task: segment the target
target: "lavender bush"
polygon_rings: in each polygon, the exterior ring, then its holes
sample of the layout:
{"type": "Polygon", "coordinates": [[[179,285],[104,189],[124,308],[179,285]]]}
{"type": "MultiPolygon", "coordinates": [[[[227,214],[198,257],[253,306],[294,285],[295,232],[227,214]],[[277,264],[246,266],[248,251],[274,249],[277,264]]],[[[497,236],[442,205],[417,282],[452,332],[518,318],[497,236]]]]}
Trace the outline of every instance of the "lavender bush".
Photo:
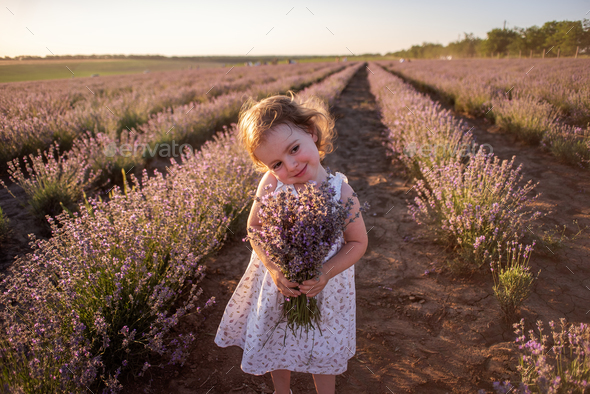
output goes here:
{"type": "Polygon", "coordinates": [[[528,341],[525,335],[525,326],[524,319],[514,324],[515,332],[518,336],[516,342],[522,353],[519,359],[518,371],[520,372],[522,381],[518,389],[512,389],[512,385],[508,382],[494,382],[494,388],[497,393],[541,393],[586,393],[590,385],[590,329],[586,323],[567,324],[565,318],[561,318],[558,326],[554,321],[548,322],[551,329],[551,338],[543,333],[543,324],[541,320],[537,321],[538,336],[532,329],[528,331],[528,341]]]}
{"type": "Polygon", "coordinates": [[[517,309],[530,295],[535,278],[531,272],[528,264],[535,242],[531,245],[526,245],[523,251],[523,245],[512,241],[506,244],[506,261],[502,261],[502,245],[498,243],[498,257],[490,264],[494,283],[493,291],[507,320],[511,320],[517,309]]]}
{"type": "Polygon", "coordinates": [[[461,94],[454,96],[454,107],[456,111],[468,113],[474,116],[483,117],[489,116],[490,112],[489,109],[493,106],[489,91],[488,86],[480,84],[467,84],[463,86],[462,85],[461,94]]]}
{"type": "Polygon", "coordinates": [[[521,166],[513,170],[514,157],[509,161],[501,161],[492,154],[487,154],[481,148],[466,165],[457,160],[445,165],[434,165],[428,173],[423,167],[424,179],[417,182],[415,189],[418,195],[415,199],[415,206],[410,206],[410,211],[417,222],[429,224],[451,246],[459,250],[465,261],[474,263],[479,267],[485,262],[498,257],[498,243],[503,244],[509,241],[522,239],[529,223],[544,215],[539,211],[530,210],[530,205],[538,196],[529,196],[536,186],[530,180],[524,186],[519,186],[522,180],[521,166]]]}
{"type": "MultiPolygon", "coordinates": [[[[262,227],[259,231],[253,228],[248,229],[250,235],[244,240],[251,240],[260,245],[270,260],[278,266],[289,281],[300,283],[319,275],[325,259],[333,246],[345,230],[348,224],[358,217],[359,213],[348,221],[353,204],[352,197],[343,205],[334,199],[336,192],[328,180],[333,176],[329,174],[329,178],[320,184],[318,188],[311,183],[307,183],[304,188],[295,194],[288,190],[282,190],[276,193],[270,193],[260,198],[256,198],[260,205],[259,216],[262,227]]],[[[287,318],[287,327],[291,329],[294,335],[298,329],[307,331],[322,320],[315,297],[310,299],[304,294],[292,299],[287,297],[282,304],[282,319],[287,318]]]]}
{"type": "Polygon", "coordinates": [[[558,116],[557,112],[551,104],[542,102],[533,97],[528,95],[511,100],[508,100],[504,98],[494,99],[493,104],[495,112],[495,122],[503,129],[518,136],[522,140],[530,144],[535,145],[539,144],[547,130],[554,124],[558,116]]]}
{"type": "Polygon", "coordinates": [[[203,275],[202,261],[222,245],[231,221],[248,206],[258,177],[247,155],[238,146],[232,130],[205,144],[200,152],[185,151],[181,163],[172,162],[167,178],[158,172],[150,179],[145,172],[140,180],[131,175],[131,185],[124,190],[114,189],[109,202],[89,198],[72,217],[62,212],[52,223],[53,237],[46,241],[32,238],[33,252],[18,259],[0,285],[4,290],[0,297],[0,303],[6,307],[0,313],[0,386],[11,392],[81,392],[91,387],[92,391],[117,392],[121,390],[120,374],[126,372],[142,374],[151,367],[149,354],[157,353],[170,363],[182,363],[194,338],[192,334],[178,336],[172,332],[182,317],[189,313],[198,313],[215,302],[213,298],[196,307],[203,290],[197,286],[203,275]]]}
{"type": "Polygon", "coordinates": [[[479,97],[475,103],[484,103],[485,111],[489,110],[493,98],[504,97],[510,99],[524,93],[533,97],[538,101],[550,103],[568,124],[583,126],[589,122],[590,99],[586,93],[590,87],[590,83],[587,77],[589,59],[507,59],[498,61],[487,59],[458,59],[453,61],[429,60],[418,60],[410,63],[388,62],[381,63],[392,69],[425,85],[449,98],[456,110],[468,110],[472,108],[474,112],[468,111],[471,115],[478,116],[482,115],[480,105],[464,105],[470,102],[470,97],[479,97]]]}
{"type": "Polygon", "coordinates": [[[415,220],[421,224],[429,224],[444,242],[459,252],[463,261],[480,266],[498,257],[497,245],[522,238],[527,225],[540,216],[542,212],[534,212],[527,207],[539,196],[528,197],[536,185],[529,181],[525,186],[518,186],[522,179],[520,165],[516,170],[512,169],[514,160],[501,162],[491,153],[486,153],[482,147],[474,143],[468,130],[447,111],[394,76],[375,65],[370,65],[369,83],[379,104],[384,122],[388,127],[388,145],[397,159],[403,162],[419,180],[414,187],[418,195],[415,199],[415,205],[409,208],[415,220]]]}
{"type": "MultiPolygon", "coordinates": [[[[18,158],[8,163],[9,167],[10,180],[20,185],[27,195],[29,208],[39,221],[43,221],[45,215],[56,215],[62,211],[64,207],[69,210],[75,210],[84,193],[100,175],[100,169],[95,173],[85,161],[69,160],[68,154],[59,157],[59,146],[56,142],[50,149],[42,154],[38,150],[38,156],[31,156],[23,158],[26,175],[22,170],[18,158]]],[[[1,184],[12,194],[5,183],[0,179],[1,184]]]]}
{"type": "Polygon", "coordinates": [[[243,97],[248,95],[256,98],[260,98],[278,92],[301,88],[317,82],[337,71],[343,67],[333,66],[319,67],[315,70],[308,67],[306,73],[301,73],[302,69],[297,70],[289,74],[278,75],[273,79],[264,84],[254,83],[245,90],[233,90],[204,103],[189,103],[185,105],[174,107],[160,113],[145,124],[138,128],[138,142],[152,145],[167,143],[174,140],[180,144],[186,142],[194,143],[206,140],[210,134],[210,130],[214,130],[236,118],[243,101],[243,97]]]}
{"type": "Polygon", "coordinates": [[[566,164],[575,165],[584,168],[590,168],[590,127],[583,128],[574,126],[569,126],[557,124],[552,124],[542,138],[541,145],[544,147],[566,164]]]}

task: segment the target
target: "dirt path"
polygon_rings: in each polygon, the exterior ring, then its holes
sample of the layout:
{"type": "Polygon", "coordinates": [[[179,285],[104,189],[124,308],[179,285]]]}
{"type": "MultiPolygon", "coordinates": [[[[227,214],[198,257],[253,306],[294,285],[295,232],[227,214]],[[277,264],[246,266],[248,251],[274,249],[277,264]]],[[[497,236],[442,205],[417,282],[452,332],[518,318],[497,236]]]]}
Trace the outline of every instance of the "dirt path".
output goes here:
{"type": "Polygon", "coordinates": [[[9,219],[11,228],[9,236],[0,248],[0,274],[11,265],[16,257],[30,252],[28,233],[34,233],[39,239],[45,239],[50,235],[48,231],[43,231],[39,223],[35,220],[34,216],[30,213],[21,205],[21,201],[27,201],[27,196],[23,189],[17,184],[10,184],[9,177],[5,175],[2,179],[8,186],[10,190],[20,201],[11,196],[5,188],[0,185],[0,205],[3,211],[9,219]]]}
{"type": "MultiPolygon", "coordinates": [[[[326,159],[326,165],[345,174],[362,201],[368,201],[373,206],[365,221],[369,233],[369,247],[365,256],[356,265],[357,317],[357,353],[349,362],[347,371],[336,378],[337,393],[473,393],[482,388],[491,393],[493,380],[508,379],[518,381],[516,350],[513,329],[501,321],[501,311],[493,294],[491,277],[483,273],[466,278],[458,278],[446,272],[424,273],[450,258],[425,230],[415,224],[407,213],[406,200],[412,197],[410,182],[400,176],[402,168],[391,164],[382,145],[383,126],[373,97],[369,92],[365,69],[361,69],[336,103],[334,111],[337,117],[338,149],[326,159]]],[[[203,283],[204,297],[217,296],[217,305],[202,316],[186,322],[178,329],[194,331],[198,326],[197,341],[184,367],[170,367],[156,371],[144,381],[128,381],[126,387],[137,393],[273,393],[270,374],[255,377],[240,370],[242,351],[239,347],[218,348],[213,341],[223,310],[247,266],[250,252],[240,240],[245,232],[236,235],[208,265],[208,274],[203,283]]],[[[543,269],[535,292],[522,308],[522,315],[530,325],[539,318],[545,321],[564,317],[573,322],[587,321],[590,294],[583,279],[590,277],[583,263],[590,254],[586,237],[564,249],[533,256],[533,270],[543,269]]],[[[587,194],[590,190],[589,176],[574,169],[556,164],[537,149],[517,146],[504,136],[490,134],[475,128],[478,141],[490,143],[501,157],[515,155],[523,162],[527,174],[542,182],[539,189],[544,194],[538,203],[557,211],[543,221],[547,224],[571,224],[572,218],[578,218],[581,225],[590,224],[587,194]]],[[[315,394],[311,374],[292,373],[292,389],[295,394],[315,394]]]]}

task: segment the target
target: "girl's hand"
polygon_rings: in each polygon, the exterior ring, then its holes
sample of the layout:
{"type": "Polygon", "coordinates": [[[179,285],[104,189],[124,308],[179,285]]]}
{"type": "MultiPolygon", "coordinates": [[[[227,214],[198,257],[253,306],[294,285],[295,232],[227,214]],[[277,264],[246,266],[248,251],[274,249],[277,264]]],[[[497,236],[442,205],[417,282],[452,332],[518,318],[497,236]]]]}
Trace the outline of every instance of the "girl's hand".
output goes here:
{"type": "Polygon", "coordinates": [[[302,293],[306,294],[309,299],[320,293],[327,284],[329,280],[326,274],[322,274],[311,279],[303,282],[299,287],[302,293]]]}
{"type": "Polygon", "coordinates": [[[272,270],[274,271],[269,271],[273,280],[279,291],[282,294],[286,297],[295,297],[300,296],[301,292],[295,289],[299,284],[295,282],[290,282],[284,275],[280,270],[272,270]]]}

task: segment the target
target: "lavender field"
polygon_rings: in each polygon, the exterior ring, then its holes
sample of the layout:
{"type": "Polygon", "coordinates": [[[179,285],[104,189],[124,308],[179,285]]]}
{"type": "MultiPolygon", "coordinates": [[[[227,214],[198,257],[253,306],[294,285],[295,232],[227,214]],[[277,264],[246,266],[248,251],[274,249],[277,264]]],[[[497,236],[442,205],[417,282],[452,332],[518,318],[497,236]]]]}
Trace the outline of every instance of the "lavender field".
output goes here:
{"type": "MultiPolygon", "coordinates": [[[[82,85],[94,96],[78,100],[84,109],[74,108],[70,91],[64,87],[45,90],[42,83],[32,95],[33,84],[26,85],[23,95],[4,95],[4,136],[15,150],[36,138],[37,142],[48,145],[60,128],[57,122],[39,130],[34,126],[40,120],[30,109],[42,103],[44,117],[75,125],[69,131],[72,142],[68,150],[56,140],[44,151],[8,161],[8,183],[2,182],[9,193],[23,189],[26,200],[23,203],[38,221],[45,219],[51,231],[49,239],[36,239],[31,233],[32,253],[16,258],[2,282],[2,385],[27,392],[77,392],[92,387],[114,393],[123,387],[118,379],[122,371],[134,371],[141,376],[149,367],[149,354],[168,357],[168,364],[180,364],[186,356],[194,335],[172,335],[171,332],[187,312],[197,313],[214,304],[214,297],[201,301],[202,262],[221,247],[230,228],[251,202],[251,193],[259,180],[247,154],[236,146],[234,126],[228,124],[236,117],[244,96],[258,98],[292,89],[304,96],[313,95],[331,103],[362,65],[317,64],[277,67],[273,70],[255,67],[233,71],[235,76],[219,82],[224,74],[207,70],[194,82],[194,76],[165,75],[169,79],[142,76],[128,85],[120,87],[119,77],[101,84],[83,85],[86,81],[73,89],[77,96],[82,85]],[[148,160],[168,162],[163,173],[156,168],[151,175],[146,168],[148,160]],[[177,153],[149,150],[149,146],[170,144],[180,147],[177,153]],[[93,117],[95,130],[86,130],[79,114],[93,117]],[[123,176],[121,187],[100,175],[123,176]],[[110,117],[102,110],[121,109],[122,115],[110,117]],[[134,121],[121,130],[123,119],[134,121]],[[213,132],[223,127],[227,130],[212,137],[213,132]],[[13,108],[20,98],[22,106],[13,108]]],[[[13,224],[2,214],[7,236],[13,224]]],[[[14,84],[3,87],[18,92],[14,84]]]]}
{"type": "MultiPolygon", "coordinates": [[[[240,360],[239,354],[220,354],[210,336],[247,261],[243,244],[244,224],[260,175],[235,139],[235,119],[246,97],[260,98],[294,89],[303,97],[319,96],[335,113],[340,144],[326,163],[346,173],[354,186],[375,208],[366,218],[371,248],[359,263],[359,350],[338,392],[382,392],[393,385],[403,392],[506,392],[519,383],[518,392],[585,392],[590,382],[590,336],[583,302],[589,298],[579,279],[587,274],[589,210],[588,62],[565,60],[540,62],[487,60],[387,62],[330,62],[165,72],[131,76],[0,85],[0,152],[3,190],[0,196],[0,250],[5,255],[0,297],[0,387],[7,392],[242,392],[268,392],[268,377],[258,377],[256,389],[244,388],[244,373],[220,375],[240,360]],[[553,341],[529,331],[538,320],[551,320],[553,341]],[[505,132],[511,132],[527,143],[516,147],[505,132]],[[571,201],[568,211],[555,211],[564,201],[571,201]],[[558,157],[529,144],[538,143],[558,157]]],[[[298,393],[309,389],[301,382],[298,393]]]]}
{"type": "Polygon", "coordinates": [[[457,111],[473,116],[490,119],[502,129],[533,145],[539,144],[566,163],[587,168],[590,164],[590,59],[514,59],[498,60],[478,59],[470,60],[465,59],[456,61],[422,60],[408,63],[384,62],[385,67],[408,79],[421,89],[438,94],[457,111]]]}

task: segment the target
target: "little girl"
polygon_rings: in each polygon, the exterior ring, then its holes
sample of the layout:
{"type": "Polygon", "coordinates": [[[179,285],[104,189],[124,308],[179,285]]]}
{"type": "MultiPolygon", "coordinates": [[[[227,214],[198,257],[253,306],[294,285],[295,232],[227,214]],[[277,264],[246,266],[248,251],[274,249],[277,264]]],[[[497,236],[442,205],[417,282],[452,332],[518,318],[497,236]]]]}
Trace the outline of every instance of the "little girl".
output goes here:
{"type": "MultiPolygon", "coordinates": [[[[318,394],[333,394],[335,390],[335,375],[347,371],[347,361],[356,353],[356,318],[354,264],[364,255],[368,242],[364,221],[360,217],[348,225],[342,237],[332,247],[318,276],[302,283],[291,283],[256,243],[251,242],[253,250],[249,264],[226,308],[214,341],[220,347],[239,346],[244,350],[241,367],[244,372],[261,376],[270,370],[276,394],[290,394],[290,371],[312,373],[318,394]],[[309,298],[316,297],[321,316],[319,327],[300,337],[287,332],[286,319],[275,328],[281,317],[281,305],[286,297],[296,297],[303,293],[309,298]]],[[[329,177],[320,160],[333,149],[332,142],[335,136],[333,119],[319,100],[311,99],[301,103],[290,91],[291,96],[273,96],[257,103],[251,100],[245,104],[240,114],[238,125],[240,140],[249,153],[256,167],[264,173],[256,194],[259,197],[282,190],[289,190],[295,194],[310,180],[319,184],[329,177]]],[[[354,203],[352,217],[359,211],[359,203],[343,174],[338,173],[329,180],[336,191],[335,200],[346,201],[352,196],[354,203]]],[[[262,228],[258,216],[259,205],[255,200],[249,216],[248,226],[257,229],[262,228]]]]}

